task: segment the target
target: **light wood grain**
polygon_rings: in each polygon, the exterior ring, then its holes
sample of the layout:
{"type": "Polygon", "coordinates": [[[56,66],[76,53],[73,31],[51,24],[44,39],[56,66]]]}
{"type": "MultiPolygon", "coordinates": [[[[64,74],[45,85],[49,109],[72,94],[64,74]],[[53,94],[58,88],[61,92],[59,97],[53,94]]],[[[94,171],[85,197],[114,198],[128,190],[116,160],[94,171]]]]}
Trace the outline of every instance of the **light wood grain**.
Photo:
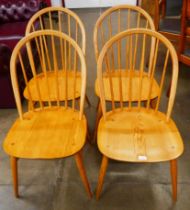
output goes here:
{"type": "Polygon", "coordinates": [[[147,111],[145,107],[140,109],[140,112],[138,108],[134,108],[130,111],[127,109],[120,111],[120,109],[116,110],[113,114],[112,112],[106,114],[106,121],[102,118],[100,121],[98,129],[98,147],[103,154],[112,159],[123,161],[136,162],[155,162],[166,161],[177,158],[182,154],[183,150],[183,145],[181,137],[179,132],[174,122],[170,119],[168,123],[166,116],[160,112],[156,113],[152,110],[147,111]],[[141,160],[141,156],[145,158],[145,160],[141,160]]]}
{"type": "MultiPolygon", "coordinates": [[[[37,78],[40,84],[40,92],[44,94],[41,95],[41,100],[44,101],[56,101],[57,99],[57,93],[59,89],[59,101],[64,101],[67,97],[67,100],[71,100],[80,97],[81,83],[81,76],[79,72],[75,75],[74,71],[69,71],[66,76],[66,72],[62,70],[59,70],[57,74],[58,81],[55,80],[55,73],[53,72],[48,72],[47,75],[46,75],[42,73],[37,75],[37,78]],[[68,90],[73,90],[74,85],[76,85],[75,91],[66,91],[66,86],[68,90]],[[47,82],[49,87],[50,85],[51,87],[48,92],[47,86],[47,82]],[[67,77],[67,86],[65,80],[67,77]],[[57,85],[59,85],[58,90],[57,89],[57,85]]],[[[36,87],[34,79],[31,79],[28,84],[28,88],[29,86],[31,93],[32,91],[32,100],[34,101],[38,101],[39,99],[38,93],[36,87]]],[[[24,93],[25,98],[27,99],[31,98],[29,96],[29,91],[28,93],[27,88],[25,88],[24,93]]]]}
{"type": "Polygon", "coordinates": [[[83,116],[82,120],[79,120],[79,112],[69,109],[54,107],[56,108],[46,109],[44,111],[28,112],[23,115],[24,120],[17,119],[10,130],[4,142],[4,148],[7,153],[8,154],[16,157],[34,159],[40,158],[47,159],[57,158],[61,158],[72,155],[79,151],[84,146],[86,135],[86,120],[84,116],[83,116]]]}
{"type": "MultiPolygon", "coordinates": [[[[184,147],[182,138],[178,129],[175,123],[171,118],[171,114],[174,102],[176,91],[178,75],[178,66],[177,55],[173,46],[164,36],[155,31],[142,29],[131,29],[124,32],[119,33],[110,39],[104,46],[99,56],[97,65],[98,85],[100,96],[102,111],[103,115],[99,123],[97,135],[97,139],[98,147],[103,156],[103,159],[108,158],[120,161],[133,162],[157,162],[170,161],[173,193],[173,200],[176,201],[177,197],[177,173],[176,160],[183,153],[184,147]],[[140,51],[140,65],[139,70],[131,69],[122,70],[122,86],[123,101],[127,99],[129,103],[123,103],[121,107],[119,94],[121,94],[120,82],[115,79],[121,75],[121,70],[116,72],[112,70],[108,71],[104,70],[108,52],[110,51],[115,43],[116,47],[119,41],[128,40],[129,46],[123,54],[125,58],[128,51],[131,55],[132,36],[137,38],[137,35],[143,39],[142,47],[139,47],[140,51]],[[155,42],[155,46],[152,61],[148,71],[145,71],[144,66],[145,61],[144,57],[146,48],[152,50],[146,46],[146,38],[148,37],[155,42]],[[169,68],[167,64],[170,62],[172,74],[170,74],[171,78],[171,87],[169,100],[164,102],[163,89],[166,73],[169,68]],[[110,97],[111,93],[110,86],[114,83],[114,97],[110,97]],[[108,99],[117,104],[117,108],[109,105],[108,99]],[[159,62],[159,70],[156,65],[160,55],[162,59],[159,62]],[[108,81],[107,77],[111,78],[112,84],[108,81]],[[138,100],[138,104],[136,105],[133,100],[138,100]],[[142,102],[145,98],[146,107],[142,102]],[[149,106],[152,102],[153,107],[149,106]]],[[[105,173],[105,168],[101,165],[99,182],[98,183],[97,198],[100,195],[103,182],[103,177],[105,173]],[[102,171],[104,171],[102,176],[102,171]]],[[[129,61],[129,66],[132,66],[132,61],[129,61]]]]}
{"type": "MultiPolygon", "coordinates": [[[[132,15],[134,15],[134,13],[140,14],[141,18],[144,18],[147,22],[150,29],[155,30],[155,27],[152,19],[148,13],[146,11],[139,7],[130,5],[119,5],[110,8],[103,12],[96,22],[94,29],[93,35],[93,39],[95,52],[96,60],[98,59],[100,51],[107,40],[103,39],[102,42],[101,48],[99,49],[100,40],[99,42],[98,36],[100,32],[101,29],[102,31],[102,25],[106,20],[106,18],[111,18],[111,15],[118,12],[119,13],[122,11],[126,11],[127,13],[127,21],[126,28],[124,29],[135,28],[139,25],[139,18],[137,18],[137,23],[133,25],[130,20],[132,15]]],[[[110,19],[107,27],[110,31],[109,40],[111,37],[110,35],[115,35],[112,33],[112,27],[114,27],[114,26],[110,19]]],[[[121,29],[120,26],[120,25],[118,25],[119,33],[121,29]]],[[[118,18],[118,23],[120,24],[120,18],[118,18]]],[[[117,16],[120,17],[120,15],[117,16]]],[[[102,38],[104,37],[103,35],[102,38]]]]}
{"type": "MultiPolygon", "coordinates": [[[[77,43],[68,36],[60,32],[51,30],[43,30],[28,34],[24,39],[20,40],[13,51],[11,59],[11,76],[12,84],[19,116],[13,124],[6,136],[3,145],[4,150],[11,158],[14,188],[15,194],[18,198],[18,185],[17,166],[16,162],[17,158],[38,159],[51,159],[69,157],[67,156],[76,155],[77,165],[89,197],[91,193],[80,153],[86,141],[87,129],[87,124],[86,119],[83,113],[86,87],[86,67],[84,55],[77,43]],[[48,72],[46,68],[40,75],[35,68],[35,60],[32,49],[31,44],[33,41],[47,39],[49,36],[51,40],[58,39],[65,43],[69,42],[71,48],[74,48],[80,63],[80,81],[79,86],[73,91],[74,88],[73,80],[77,80],[78,72],[70,71],[67,69],[58,72],[58,68],[54,42],[51,43],[53,48],[54,64],[57,69],[55,72],[48,72]],[[26,57],[28,54],[29,63],[30,67],[28,71],[31,70],[33,77],[30,81],[25,77],[25,82],[27,87],[25,92],[29,97],[30,111],[26,112],[21,102],[21,96],[20,89],[18,87],[18,79],[17,75],[20,61],[23,75],[27,75],[24,60],[21,56],[21,52],[25,47],[26,51],[26,57]],[[74,94],[80,96],[80,103],[78,107],[73,106],[72,103],[65,104],[61,101],[66,89],[65,77],[69,75],[66,82],[70,84],[69,88],[71,92],[74,93],[71,97],[73,101],[74,94]],[[40,104],[39,106],[35,105],[32,97],[36,97],[34,102],[40,104]],[[80,92],[76,94],[74,92],[75,90],[80,92]],[[40,93],[44,91],[44,95],[40,93]]],[[[44,45],[41,44],[41,61],[43,64],[44,60],[45,48],[42,49],[44,45]]]]}
{"type": "MultiPolygon", "coordinates": [[[[133,78],[131,84],[132,93],[128,92],[130,92],[129,86],[130,86],[129,70],[126,70],[122,69],[120,73],[117,69],[117,71],[111,73],[112,75],[112,82],[113,90],[114,100],[119,102],[121,96],[120,89],[122,89],[122,100],[125,101],[132,101],[137,102],[139,99],[139,91],[141,80],[139,76],[139,71],[135,70],[132,74],[133,74],[133,78]],[[119,74],[123,75],[122,76],[121,78],[122,82],[120,83],[118,79],[119,78],[119,74]],[[119,83],[123,85],[120,87],[119,83]],[[131,98],[130,95],[130,94],[131,94],[131,98]]],[[[151,81],[147,73],[144,73],[143,75],[141,87],[142,91],[141,92],[141,101],[147,100],[148,98],[148,94],[149,86],[151,81]]],[[[104,73],[103,79],[104,87],[105,100],[109,101],[113,101],[112,100],[110,89],[110,86],[109,77],[107,73],[104,73]]],[[[150,98],[153,99],[157,97],[159,91],[159,87],[156,81],[154,79],[150,98]]],[[[98,96],[99,94],[99,89],[98,80],[96,80],[95,87],[95,91],[98,96]]]]}
{"type": "MultiPolygon", "coordinates": [[[[45,8],[40,10],[32,16],[28,22],[25,33],[26,35],[34,31],[34,30],[49,29],[62,31],[66,26],[64,28],[64,22],[62,22],[61,16],[64,16],[72,18],[74,21],[74,26],[77,22],[77,27],[74,28],[75,32],[74,34],[77,34],[78,36],[77,37],[73,36],[72,39],[76,38],[75,40],[79,45],[82,49],[82,50],[85,55],[86,45],[86,35],[84,25],[77,14],[70,10],[66,8],[62,7],[47,7],[45,8]],[[52,14],[56,15],[57,13],[58,20],[58,24],[57,22],[58,28],[53,28],[52,19],[52,14]],[[49,20],[50,24],[49,28],[44,22],[44,19],[45,15],[48,20],[49,20]],[[40,28],[34,27],[35,25],[40,19],[40,28]],[[81,39],[78,37],[79,35],[78,30],[79,29],[80,29],[81,39]],[[81,41],[81,43],[80,44],[80,39],[81,41]]],[[[70,30],[71,25],[68,30],[69,31],[64,31],[64,33],[68,33],[68,35],[71,33],[70,30]]]]}

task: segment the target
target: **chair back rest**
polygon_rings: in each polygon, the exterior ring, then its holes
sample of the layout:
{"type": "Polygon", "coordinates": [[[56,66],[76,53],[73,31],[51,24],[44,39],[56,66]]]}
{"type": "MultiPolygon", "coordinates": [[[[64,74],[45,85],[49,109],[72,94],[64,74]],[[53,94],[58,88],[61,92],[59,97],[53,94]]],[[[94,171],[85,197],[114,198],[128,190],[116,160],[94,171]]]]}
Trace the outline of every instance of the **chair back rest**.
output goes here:
{"type": "Polygon", "coordinates": [[[86,44],[86,36],[84,26],[82,22],[78,16],[73,12],[70,10],[66,8],[60,7],[48,7],[39,11],[35,14],[32,17],[29,21],[27,25],[26,31],[26,35],[34,31],[47,29],[56,30],[63,32],[69,36],[76,41],[81,48],[84,54],[85,54],[86,44]]]}
{"type": "Polygon", "coordinates": [[[19,83],[17,75],[22,74],[26,86],[25,90],[28,96],[28,101],[32,104],[31,111],[46,110],[44,109],[52,108],[52,109],[61,107],[70,108],[74,111],[79,108],[80,112],[80,119],[83,114],[84,101],[86,85],[86,67],[84,55],[81,49],[75,41],[65,34],[61,32],[52,30],[43,30],[39,31],[33,32],[19,41],[12,53],[10,64],[12,84],[17,106],[20,117],[22,118],[24,111],[21,102],[21,96],[23,93],[19,92],[19,83]],[[79,95],[80,99],[80,103],[77,103],[76,95],[79,95]],[[41,98],[46,96],[46,98],[41,98]]]}
{"type": "Polygon", "coordinates": [[[120,6],[115,6],[107,10],[100,16],[95,25],[94,30],[93,38],[94,40],[94,46],[96,58],[97,61],[100,51],[106,42],[118,33],[127,29],[134,28],[140,28],[138,27],[145,28],[155,30],[155,27],[152,19],[148,13],[146,11],[139,7],[130,5],[118,5],[120,6]]]}
{"type": "Polygon", "coordinates": [[[132,109],[134,107],[140,110],[145,107],[147,110],[152,109],[150,105],[153,98],[157,99],[155,107],[155,112],[160,111],[167,113],[167,119],[171,118],[170,117],[174,101],[176,90],[178,74],[178,59],[174,48],[170,41],[157,32],[145,29],[130,29],[120,33],[111,38],[104,46],[98,59],[97,68],[100,96],[103,114],[106,118],[106,113],[110,110],[114,111],[119,108],[121,110],[124,108],[132,109]],[[170,80],[170,74],[172,75],[171,82],[170,96],[169,97],[168,103],[164,103],[167,99],[166,94],[163,94],[168,87],[170,80]],[[150,47],[153,39],[155,43],[153,58],[150,57],[151,52],[150,47]],[[109,92],[109,101],[104,95],[109,92]],[[136,104],[133,99],[137,97],[136,104]],[[150,61],[147,62],[148,58],[150,61]]]}

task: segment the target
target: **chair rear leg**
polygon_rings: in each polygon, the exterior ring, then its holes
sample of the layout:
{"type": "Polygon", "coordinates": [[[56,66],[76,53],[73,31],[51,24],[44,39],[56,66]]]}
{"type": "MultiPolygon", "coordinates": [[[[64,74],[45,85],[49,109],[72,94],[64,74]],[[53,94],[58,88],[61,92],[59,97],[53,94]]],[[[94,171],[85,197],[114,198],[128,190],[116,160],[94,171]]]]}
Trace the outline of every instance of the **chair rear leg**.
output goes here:
{"type": "Polygon", "coordinates": [[[92,196],[92,195],[89,184],[86,174],[85,169],[83,164],[81,152],[77,152],[79,153],[75,154],[75,158],[76,162],[81,178],[86,190],[89,197],[90,199],[92,196]]]}
{"type": "Polygon", "coordinates": [[[102,160],[102,161],[99,174],[98,183],[96,193],[96,198],[98,201],[101,192],[102,190],[103,183],[104,179],[108,164],[108,159],[107,157],[103,155],[102,160]]]}
{"type": "Polygon", "coordinates": [[[170,168],[172,183],[173,198],[174,201],[178,200],[177,199],[177,160],[171,160],[170,163],[170,168]]]}
{"type": "Polygon", "coordinates": [[[14,157],[11,156],[10,158],[11,164],[12,173],[13,181],[13,185],[15,197],[19,198],[17,197],[19,197],[18,190],[18,178],[17,163],[18,159],[14,157]]]}

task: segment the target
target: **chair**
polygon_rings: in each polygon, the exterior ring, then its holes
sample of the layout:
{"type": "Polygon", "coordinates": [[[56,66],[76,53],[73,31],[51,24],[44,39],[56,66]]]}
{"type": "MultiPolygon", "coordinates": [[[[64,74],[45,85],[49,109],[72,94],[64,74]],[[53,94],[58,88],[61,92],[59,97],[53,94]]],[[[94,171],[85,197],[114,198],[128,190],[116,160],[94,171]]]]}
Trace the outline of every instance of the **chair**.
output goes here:
{"type": "Polygon", "coordinates": [[[83,182],[90,198],[91,194],[82,159],[82,149],[85,143],[87,128],[87,123],[83,112],[86,84],[86,66],[83,53],[75,41],[68,36],[58,31],[46,30],[30,33],[16,45],[11,58],[11,76],[13,88],[19,116],[16,120],[5,138],[3,146],[6,153],[10,156],[13,176],[13,180],[15,196],[18,197],[18,188],[17,161],[19,158],[32,159],[54,159],[74,156],[83,182]],[[25,106],[21,104],[21,94],[18,89],[17,70],[19,64],[21,67],[26,86],[25,90],[29,96],[29,102],[36,100],[36,104],[32,103],[31,110],[25,111],[25,106]],[[34,44],[38,45],[39,48],[38,52],[41,59],[37,65],[34,59],[34,44]],[[34,78],[29,81],[25,70],[28,63],[30,64],[30,70],[34,78]],[[80,95],[80,104],[76,103],[76,95],[80,95]],[[27,53],[24,58],[21,53],[24,47],[27,53]],[[70,54],[67,58],[63,52],[69,51],[70,54]],[[47,64],[51,62],[53,68],[49,69],[47,64]],[[46,103],[42,102],[45,97],[46,103]],[[72,63],[67,61],[72,59],[72,63]],[[71,90],[72,94],[67,93],[71,90]],[[39,64],[38,69],[35,67],[39,64]],[[59,43],[64,43],[64,46],[59,43]]]}
{"type": "Polygon", "coordinates": [[[171,116],[176,90],[178,74],[178,61],[176,53],[172,44],[162,35],[157,32],[146,29],[131,29],[120,33],[113,37],[105,44],[99,56],[98,60],[97,69],[99,86],[101,105],[103,115],[99,123],[97,137],[98,148],[102,154],[102,161],[100,169],[96,195],[98,200],[102,189],[103,182],[109,159],[128,162],[139,162],[141,163],[170,161],[173,192],[173,199],[177,200],[177,158],[183,153],[183,143],[179,132],[171,116]],[[170,96],[168,100],[164,93],[166,86],[166,81],[171,74],[166,73],[171,70],[172,72],[172,79],[170,96]],[[159,87],[159,94],[154,109],[150,107],[151,96],[155,94],[154,79],[159,87]],[[104,73],[107,63],[111,65],[112,59],[112,49],[116,49],[113,53],[117,55],[118,62],[114,63],[114,70],[108,67],[107,72],[107,78],[104,77],[104,73]],[[150,58],[150,43],[153,38],[156,44],[153,59],[150,58]],[[145,68],[147,58],[152,60],[149,64],[148,69],[145,68]],[[110,105],[106,99],[108,92],[112,103],[110,105]],[[138,102],[133,104],[133,97],[138,97],[138,102]],[[115,71],[118,71],[119,77],[116,77],[115,71]],[[125,78],[121,76],[125,74],[129,75],[125,78]],[[146,106],[142,101],[146,98],[146,106]],[[133,60],[136,68],[131,68],[134,65],[133,60]],[[131,66],[128,71],[128,65],[131,66]]]}
{"type": "MultiPolygon", "coordinates": [[[[111,8],[107,10],[100,16],[95,25],[94,30],[94,46],[96,58],[96,62],[98,60],[99,54],[102,48],[109,39],[110,39],[116,34],[127,29],[132,28],[136,28],[140,27],[155,30],[155,27],[153,22],[149,14],[139,7],[135,6],[127,5],[119,5],[121,6],[116,6],[111,8]]],[[[102,114],[101,111],[100,103],[98,101],[96,122],[94,134],[94,140],[92,141],[95,141],[97,128],[99,120],[102,114]]],[[[95,84],[95,93],[99,98],[98,81],[96,79],[95,84]]],[[[106,100],[110,101],[110,97],[106,95],[106,100]]],[[[152,41],[152,48],[154,48],[154,41],[152,41]]],[[[136,101],[136,97],[131,100],[136,101]]],[[[153,96],[156,97],[157,93],[153,96]]],[[[119,97],[117,100],[119,101],[119,97]]],[[[122,75],[125,76],[127,75],[122,75]]]]}
{"type": "MultiPolygon", "coordinates": [[[[86,36],[84,26],[82,22],[78,16],[75,13],[70,10],[66,8],[60,7],[48,7],[41,10],[34,15],[32,17],[29,21],[26,30],[26,35],[34,31],[40,30],[44,30],[48,29],[55,30],[62,32],[66,34],[70,37],[74,39],[81,48],[85,56],[86,44],[86,36]]],[[[86,100],[89,106],[90,106],[90,102],[87,96],[86,95],[86,100]]],[[[29,98],[25,90],[25,98],[29,98]]],[[[76,97],[80,98],[80,95],[76,95],[76,97]]],[[[51,77],[53,76],[51,75],[46,75],[51,77]]],[[[48,67],[51,68],[51,66],[48,67]]]]}
{"type": "Polygon", "coordinates": [[[190,2],[186,0],[183,0],[182,15],[181,33],[181,37],[179,47],[179,61],[187,65],[190,65],[190,53],[187,41],[188,37],[189,35],[190,37],[190,2]]]}

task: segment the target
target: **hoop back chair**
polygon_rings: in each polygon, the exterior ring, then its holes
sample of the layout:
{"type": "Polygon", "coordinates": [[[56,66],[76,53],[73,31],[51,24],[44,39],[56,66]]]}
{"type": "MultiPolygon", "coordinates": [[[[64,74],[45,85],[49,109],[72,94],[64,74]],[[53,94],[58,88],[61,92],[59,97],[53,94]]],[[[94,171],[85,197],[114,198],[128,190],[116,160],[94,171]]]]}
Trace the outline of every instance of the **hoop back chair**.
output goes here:
{"type": "Polygon", "coordinates": [[[190,34],[190,2],[187,0],[183,0],[182,15],[181,33],[181,37],[179,47],[179,61],[187,65],[190,65],[190,56],[189,47],[187,43],[187,38],[190,34]]]}
{"type": "MultiPolygon", "coordinates": [[[[76,41],[76,42],[82,50],[85,56],[86,44],[86,36],[84,26],[82,22],[78,16],[73,12],[70,10],[66,8],[60,7],[47,7],[34,14],[27,24],[26,33],[26,35],[34,31],[43,30],[47,30],[47,29],[59,31],[64,33],[76,41]]],[[[62,53],[66,53],[69,57],[70,52],[68,47],[68,51],[62,53]]],[[[87,104],[90,105],[90,103],[87,96],[86,97],[87,104]]],[[[60,44],[63,48],[64,42],[63,44],[60,40],[60,44]]],[[[26,94],[24,95],[28,100],[29,96],[26,94]]],[[[76,95],[76,97],[80,98],[80,95],[76,95]]],[[[51,69],[52,68],[49,64],[49,68],[51,69]]],[[[39,48],[37,45],[37,49],[39,50],[39,48]]],[[[51,77],[53,76],[51,75],[47,75],[51,77]]]]}
{"type": "Polygon", "coordinates": [[[84,56],[82,51],[79,47],[76,42],[66,35],[60,32],[51,30],[44,30],[31,33],[18,43],[13,52],[11,59],[11,78],[19,117],[14,123],[7,135],[4,141],[4,149],[11,159],[15,196],[18,196],[17,158],[36,159],[49,159],[62,158],[74,155],[81,176],[89,196],[91,196],[91,194],[84,168],[81,155],[81,151],[85,143],[86,138],[87,126],[86,120],[83,111],[85,95],[86,81],[86,66],[84,56]],[[26,111],[24,106],[21,103],[20,93],[18,87],[17,74],[20,65],[24,79],[28,96],[30,102],[35,100],[38,103],[32,105],[30,110],[26,111]],[[27,79],[26,68],[29,72],[28,64],[33,77],[32,80],[27,79]],[[50,57],[53,58],[52,64],[54,68],[50,70],[48,68],[50,57]],[[76,95],[80,93],[80,104],[76,103],[76,95]],[[70,50],[70,57],[65,57],[64,51],[70,50]],[[40,64],[36,64],[36,56],[41,58],[40,64]],[[21,53],[26,47],[26,55],[23,57],[21,53]],[[38,43],[39,49],[36,54],[36,47],[32,47],[38,43]],[[59,40],[64,43],[64,48],[59,44],[59,40]],[[72,94],[68,95],[68,90],[72,88],[72,94]],[[46,103],[43,103],[42,96],[45,97],[46,103]],[[68,59],[74,62],[68,62],[68,59]],[[49,43],[48,47],[45,45],[49,43]],[[43,70],[43,76],[41,73],[43,70]]]}
{"type": "MultiPolygon", "coordinates": [[[[98,60],[99,54],[102,48],[108,40],[118,33],[127,29],[136,28],[142,27],[143,28],[155,30],[155,27],[152,19],[148,13],[139,7],[130,5],[119,5],[121,6],[116,6],[111,8],[107,10],[100,16],[95,25],[94,30],[94,46],[96,58],[96,62],[98,60]]],[[[97,115],[93,141],[95,141],[97,128],[99,119],[101,115],[101,109],[99,101],[98,103],[97,110],[97,115]]],[[[95,93],[99,98],[98,80],[96,80],[95,83],[95,93]]],[[[154,46],[154,40],[152,40],[152,46],[151,44],[152,52],[153,54],[154,46]]],[[[110,101],[110,97],[106,95],[106,100],[110,101]]],[[[133,98],[134,101],[137,101],[137,98],[133,98]]],[[[117,74],[117,71],[113,73],[117,74]]],[[[122,75],[125,77],[128,75],[122,75]]],[[[106,72],[104,76],[106,77],[106,72]]],[[[114,61],[114,58],[111,60],[114,61]]],[[[119,97],[118,100],[119,102],[119,97]]]]}
{"type": "Polygon", "coordinates": [[[172,44],[162,35],[154,31],[142,29],[131,29],[120,33],[115,36],[105,44],[98,59],[97,69],[101,104],[103,115],[99,123],[97,137],[98,147],[103,156],[100,170],[96,196],[98,200],[101,191],[105,174],[109,159],[130,162],[155,162],[170,161],[173,191],[173,199],[176,200],[177,196],[177,172],[176,159],[183,153],[183,143],[179,132],[171,116],[176,91],[178,74],[178,61],[176,53],[172,44]],[[168,100],[164,94],[166,81],[171,74],[167,75],[170,69],[172,72],[171,92],[168,100]],[[159,89],[158,97],[154,108],[150,107],[151,95],[155,94],[154,84],[155,80],[159,89]],[[152,38],[155,40],[155,49],[153,58],[146,70],[146,59],[150,57],[150,47],[152,38]],[[113,68],[111,68],[112,58],[112,52],[116,54],[113,68]],[[106,99],[106,95],[109,91],[111,106],[106,99]],[[118,72],[119,77],[115,77],[113,73],[113,69],[118,72]],[[133,104],[133,97],[138,97],[138,102],[133,104]],[[142,101],[145,97],[147,101],[146,107],[142,101]],[[123,74],[128,74],[127,78],[122,77],[123,74]],[[104,77],[105,70],[107,74],[106,80],[104,77]]]}

